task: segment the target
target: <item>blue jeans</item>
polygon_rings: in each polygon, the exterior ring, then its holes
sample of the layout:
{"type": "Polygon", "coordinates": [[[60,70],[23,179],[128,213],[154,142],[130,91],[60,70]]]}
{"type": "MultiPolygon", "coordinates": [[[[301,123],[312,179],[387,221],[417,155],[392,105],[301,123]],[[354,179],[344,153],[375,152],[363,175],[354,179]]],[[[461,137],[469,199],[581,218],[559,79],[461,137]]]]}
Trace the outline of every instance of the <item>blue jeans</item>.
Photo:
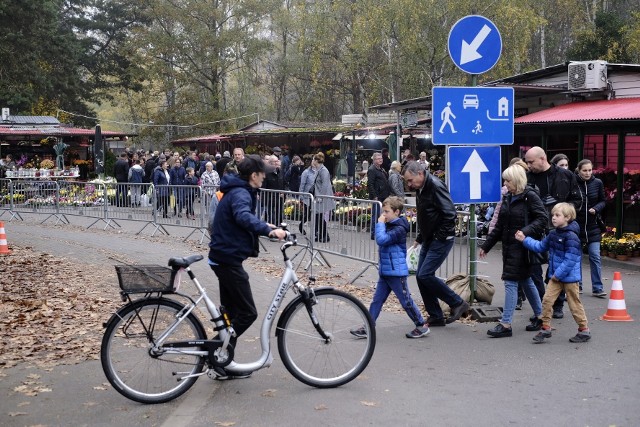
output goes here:
{"type": "MultiPolygon", "coordinates": [[[[601,242],[597,241],[588,244],[588,251],[590,268],[592,288],[592,293],[598,293],[603,292],[603,285],[601,277],[601,259],[600,252],[601,242]]],[[[582,289],[582,281],[579,282],[580,289],[582,289]]]]}
{"type": "Polygon", "coordinates": [[[501,322],[505,324],[511,324],[514,311],[517,303],[518,288],[519,284],[523,289],[536,317],[540,318],[542,311],[542,305],[540,297],[532,279],[530,277],[518,281],[504,280],[505,290],[505,300],[501,322]]]}
{"type": "Polygon", "coordinates": [[[416,305],[409,291],[407,281],[407,277],[380,276],[376,286],[376,289],[369,309],[371,316],[374,321],[378,318],[384,303],[392,290],[396,296],[409,317],[416,326],[422,326],[425,322],[423,317],[419,309],[416,305]]]}
{"type": "Polygon", "coordinates": [[[440,267],[447,257],[454,244],[453,238],[443,242],[435,240],[429,243],[423,243],[419,256],[418,267],[416,274],[416,278],[421,295],[427,312],[433,319],[439,320],[444,318],[444,314],[438,302],[439,298],[451,307],[456,307],[463,303],[461,297],[454,292],[439,278],[435,274],[436,270],[440,267]]]}

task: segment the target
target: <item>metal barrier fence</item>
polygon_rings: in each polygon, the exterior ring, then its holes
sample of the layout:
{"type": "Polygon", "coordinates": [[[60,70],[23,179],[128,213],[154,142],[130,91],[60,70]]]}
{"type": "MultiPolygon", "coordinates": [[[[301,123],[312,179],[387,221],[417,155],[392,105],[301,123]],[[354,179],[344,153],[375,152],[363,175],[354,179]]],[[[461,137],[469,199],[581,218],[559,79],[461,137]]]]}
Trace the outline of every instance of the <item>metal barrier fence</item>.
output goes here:
{"type": "MultiPolygon", "coordinates": [[[[118,220],[137,221],[145,224],[136,234],[140,234],[150,224],[154,229],[152,235],[160,231],[168,236],[166,226],[191,228],[192,232],[184,240],[188,239],[195,233],[200,233],[200,244],[208,237],[209,206],[212,198],[216,196],[217,186],[154,186],[150,184],[118,183],[90,183],[70,181],[13,180],[0,178],[0,216],[8,212],[15,218],[23,219],[19,213],[35,213],[48,215],[42,223],[54,216],[58,222],[69,223],[67,216],[72,215],[97,219],[88,228],[100,221],[105,221],[105,228],[119,226],[118,220]]],[[[277,225],[286,221],[293,232],[300,231],[307,239],[299,239],[300,246],[307,248],[312,255],[307,269],[315,258],[329,265],[323,254],[330,254],[366,263],[365,268],[353,278],[352,283],[370,267],[378,265],[378,251],[376,243],[371,234],[381,210],[381,204],[376,201],[329,196],[315,197],[308,193],[260,189],[257,214],[268,222],[277,225]]],[[[453,249],[437,273],[439,277],[445,278],[457,273],[469,274],[470,245],[476,242],[468,234],[469,213],[463,210],[458,212],[455,243],[453,249]]],[[[407,241],[408,246],[414,243],[417,234],[416,205],[405,205],[405,214],[411,226],[407,241]]]]}
{"type": "MultiPolygon", "coordinates": [[[[308,245],[314,257],[329,265],[322,254],[331,254],[363,262],[367,264],[363,270],[352,279],[352,283],[369,268],[378,264],[378,249],[372,233],[381,210],[381,203],[377,201],[330,196],[314,197],[308,193],[298,193],[283,191],[261,189],[257,214],[272,224],[277,224],[283,220],[291,225],[290,230],[303,232],[309,239],[308,245]]],[[[440,277],[445,278],[458,273],[469,274],[469,245],[472,240],[468,234],[469,212],[459,210],[457,218],[455,243],[449,255],[436,274],[440,277]]],[[[415,205],[405,205],[405,214],[411,226],[407,241],[407,245],[412,245],[418,233],[415,205]]]]}

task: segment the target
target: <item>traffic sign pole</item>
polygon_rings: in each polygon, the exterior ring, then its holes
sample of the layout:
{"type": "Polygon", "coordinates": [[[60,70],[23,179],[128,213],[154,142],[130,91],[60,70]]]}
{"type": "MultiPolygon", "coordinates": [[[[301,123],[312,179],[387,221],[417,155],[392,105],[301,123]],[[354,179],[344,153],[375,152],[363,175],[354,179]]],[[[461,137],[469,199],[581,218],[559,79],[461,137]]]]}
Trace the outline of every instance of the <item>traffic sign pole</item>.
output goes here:
{"type": "MultiPolygon", "coordinates": [[[[453,25],[448,37],[448,50],[454,64],[463,71],[472,75],[472,87],[477,87],[477,75],[490,70],[500,58],[502,49],[502,40],[499,32],[495,24],[483,16],[471,15],[461,19],[453,25]]],[[[475,292],[477,281],[477,230],[476,205],[471,202],[470,207],[469,228],[471,245],[470,250],[470,303],[475,302],[475,292]]],[[[478,118],[478,129],[472,132],[477,136],[480,132],[480,118],[478,118]]],[[[478,109],[480,102],[476,97],[476,102],[470,105],[478,109]]],[[[452,127],[448,110],[445,114],[447,120],[452,127]]],[[[444,130],[445,121],[438,131],[444,130]]],[[[439,117],[434,110],[432,117],[439,117]]],[[[435,136],[435,126],[432,132],[435,136]]],[[[467,105],[463,105],[463,109],[466,109],[467,105]]],[[[435,105],[435,95],[433,99],[435,105]]]]}

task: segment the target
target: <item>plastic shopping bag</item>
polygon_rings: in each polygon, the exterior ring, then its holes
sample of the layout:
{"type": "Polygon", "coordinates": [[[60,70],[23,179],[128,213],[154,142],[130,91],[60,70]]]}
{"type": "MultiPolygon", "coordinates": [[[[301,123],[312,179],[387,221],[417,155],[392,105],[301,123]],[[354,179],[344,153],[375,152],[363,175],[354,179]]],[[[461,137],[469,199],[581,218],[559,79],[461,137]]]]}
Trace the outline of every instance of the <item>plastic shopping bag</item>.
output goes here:
{"type": "Polygon", "coordinates": [[[140,203],[142,207],[146,207],[151,206],[151,204],[149,200],[149,196],[145,193],[143,193],[140,198],[140,203]]]}
{"type": "Polygon", "coordinates": [[[421,250],[421,244],[416,246],[410,246],[407,250],[406,262],[408,267],[409,273],[413,274],[417,271],[420,252],[421,250]]]}

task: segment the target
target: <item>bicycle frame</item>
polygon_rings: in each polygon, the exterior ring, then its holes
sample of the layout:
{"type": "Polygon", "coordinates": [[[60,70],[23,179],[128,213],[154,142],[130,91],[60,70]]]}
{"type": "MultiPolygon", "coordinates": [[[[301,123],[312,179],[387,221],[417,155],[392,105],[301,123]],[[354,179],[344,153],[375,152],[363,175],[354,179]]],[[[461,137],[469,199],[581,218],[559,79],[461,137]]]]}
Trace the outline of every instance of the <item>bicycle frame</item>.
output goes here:
{"type": "MultiPolygon", "coordinates": [[[[285,270],[262,322],[260,335],[261,343],[261,355],[256,361],[247,363],[237,363],[233,360],[224,369],[231,373],[252,372],[271,365],[273,360],[270,347],[270,333],[275,319],[287,292],[293,287],[295,291],[301,292],[305,290],[306,286],[301,284],[293,268],[292,261],[285,256],[285,270]]],[[[209,355],[207,351],[184,348],[175,348],[165,347],[160,350],[165,340],[170,336],[177,326],[184,319],[194,310],[201,301],[203,300],[212,319],[218,319],[213,323],[220,328],[219,337],[224,343],[220,350],[225,351],[231,337],[232,327],[226,327],[225,321],[221,317],[220,311],[214,302],[207,294],[206,289],[202,286],[189,267],[185,269],[200,294],[196,300],[191,299],[191,305],[185,308],[174,324],[161,334],[157,340],[153,350],[160,352],[196,355],[205,357],[209,355]]],[[[282,246],[283,253],[292,244],[288,242],[282,246]]]]}

